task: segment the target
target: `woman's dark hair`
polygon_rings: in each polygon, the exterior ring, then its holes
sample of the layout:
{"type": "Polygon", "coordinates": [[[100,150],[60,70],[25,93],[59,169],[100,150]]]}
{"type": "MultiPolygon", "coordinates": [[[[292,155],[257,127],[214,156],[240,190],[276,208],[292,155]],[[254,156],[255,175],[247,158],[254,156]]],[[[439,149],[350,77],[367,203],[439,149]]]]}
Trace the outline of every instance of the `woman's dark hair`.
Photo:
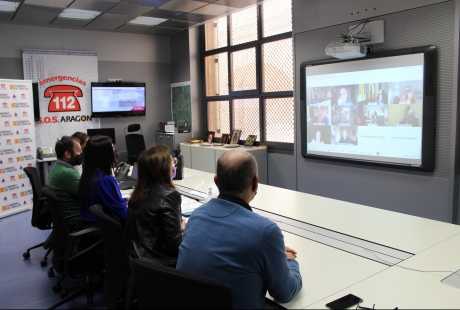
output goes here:
{"type": "Polygon", "coordinates": [[[79,139],[80,145],[82,145],[86,142],[85,141],[89,139],[89,137],[86,133],[80,132],[76,132],[71,136],[78,139],[79,139]]]}
{"type": "Polygon", "coordinates": [[[170,174],[172,165],[172,160],[168,146],[160,144],[149,148],[140,153],[137,160],[138,168],[138,175],[137,184],[133,192],[129,201],[129,208],[137,209],[148,196],[151,188],[151,184],[157,184],[170,187],[175,188],[174,184],[172,183],[170,174]]]}
{"type": "Polygon", "coordinates": [[[78,190],[78,201],[81,207],[83,207],[89,199],[91,190],[96,184],[96,182],[99,172],[102,172],[106,175],[112,175],[112,168],[116,167],[116,162],[114,154],[112,141],[110,137],[106,136],[96,135],[89,139],[84,150],[85,161],[83,167],[83,171],[80,180],[78,190]]]}

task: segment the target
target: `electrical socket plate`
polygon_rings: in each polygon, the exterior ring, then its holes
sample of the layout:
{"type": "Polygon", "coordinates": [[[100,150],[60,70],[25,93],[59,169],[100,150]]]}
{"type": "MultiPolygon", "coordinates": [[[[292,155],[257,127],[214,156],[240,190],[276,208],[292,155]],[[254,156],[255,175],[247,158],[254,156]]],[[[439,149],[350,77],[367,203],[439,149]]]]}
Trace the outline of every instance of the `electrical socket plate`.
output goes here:
{"type": "Polygon", "coordinates": [[[355,27],[357,27],[349,34],[352,34],[360,32],[370,32],[371,34],[371,40],[369,41],[363,42],[363,44],[368,45],[382,43],[384,42],[384,20],[380,20],[376,21],[372,21],[367,23],[361,31],[362,25],[361,26],[357,26],[358,24],[353,25],[349,27],[349,30],[355,27]]]}

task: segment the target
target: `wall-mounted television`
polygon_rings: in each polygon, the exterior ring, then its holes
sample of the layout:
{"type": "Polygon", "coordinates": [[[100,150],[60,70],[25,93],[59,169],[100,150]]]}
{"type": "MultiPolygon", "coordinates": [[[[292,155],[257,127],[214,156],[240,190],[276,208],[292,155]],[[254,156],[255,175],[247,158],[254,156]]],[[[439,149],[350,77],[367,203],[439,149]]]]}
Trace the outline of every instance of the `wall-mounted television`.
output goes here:
{"type": "Polygon", "coordinates": [[[129,82],[91,82],[91,99],[92,117],[109,117],[132,116],[145,116],[146,110],[146,88],[145,83],[129,82]]]}
{"type": "Polygon", "coordinates": [[[369,53],[365,58],[344,60],[334,59],[326,59],[301,63],[300,74],[301,143],[303,157],[307,158],[359,163],[415,170],[430,171],[434,170],[435,138],[435,121],[437,61],[437,50],[435,46],[424,46],[383,52],[369,53]]]}

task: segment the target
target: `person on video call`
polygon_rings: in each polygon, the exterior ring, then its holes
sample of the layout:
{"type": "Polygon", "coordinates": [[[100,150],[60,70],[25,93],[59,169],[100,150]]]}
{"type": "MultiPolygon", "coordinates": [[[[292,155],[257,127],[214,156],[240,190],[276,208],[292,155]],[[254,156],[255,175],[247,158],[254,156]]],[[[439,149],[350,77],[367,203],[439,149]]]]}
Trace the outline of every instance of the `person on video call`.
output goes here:
{"type": "Polygon", "coordinates": [[[315,135],[315,137],[316,138],[312,139],[311,143],[313,143],[324,144],[324,143],[321,139],[321,132],[319,131],[317,131],[315,135]]]}
{"type": "Polygon", "coordinates": [[[405,117],[402,121],[399,122],[399,124],[407,125],[411,125],[413,127],[419,127],[419,119],[415,117],[416,114],[414,110],[409,108],[410,109],[407,109],[405,117]]]}
{"type": "Polygon", "coordinates": [[[336,125],[341,124],[347,124],[349,123],[345,110],[344,112],[343,110],[339,112],[339,116],[338,119],[335,120],[335,123],[336,125]]]}
{"type": "Polygon", "coordinates": [[[379,90],[379,95],[376,101],[377,106],[378,105],[381,105],[386,104],[385,95],[386,95],[384,90],[382,89],[379,90]]]}
{"type": "Polygon", "coordinates": [[[333,105],[336,106],[350,106],[354,104],[349,100],[348,99],[348,92],[346,88],[345,87],[341,87],[339,91],[339,98],[336,104],[333,105]]]}
{"type": "Polygon", "coordinates": [[[341,137],[339,141],[339,143],[345,143],[350,144],[351,142],[351,140],[346,129],[343,129],[341,132],[341,137]]]}
{"type": "Polygon", "coordinates": [[[329,125],[330,123],[329,119],[326,115],[327,110],[325,106],[321,106],[319,109],[318,115],[316,115],[313,119],[313,124],[320,124],[329,125]]]}
{"type": "Polygon", "coordinates": [[[399,103],[402,104],[415,104],[416,102],[416,98],[412,91],[411,87],[410,86],[406,86],[404,95],[400,97],[399,103]]]}

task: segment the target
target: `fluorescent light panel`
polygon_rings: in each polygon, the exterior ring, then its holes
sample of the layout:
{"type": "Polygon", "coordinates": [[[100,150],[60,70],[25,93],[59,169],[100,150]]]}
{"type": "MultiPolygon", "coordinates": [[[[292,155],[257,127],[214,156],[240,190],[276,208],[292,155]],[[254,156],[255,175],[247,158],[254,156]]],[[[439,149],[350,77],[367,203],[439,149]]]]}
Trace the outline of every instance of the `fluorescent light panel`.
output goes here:
{"type": "Polygon", "coordinates": [[[76,9],[66,9],[61,13],[60,13],[58,17],[63,18],[73,19],[90,20],[94,19],[96,17],[101,14],[101,12],[95,11],[84,10],[76,9]]]}
{"type": "Polygon", "coordinates": [[[144,16],[140,16],[128,22],[128,24],[140,25],[151,26],[157,25],[166,21],[168,19],[149,17],[144,16]]]}
{"type": "Polygon", "coordinates": [[[4,1],[0,1],[0,12],[15,12],[18,6],[19,6],[19,2],[12,2],[4,1]]]}

